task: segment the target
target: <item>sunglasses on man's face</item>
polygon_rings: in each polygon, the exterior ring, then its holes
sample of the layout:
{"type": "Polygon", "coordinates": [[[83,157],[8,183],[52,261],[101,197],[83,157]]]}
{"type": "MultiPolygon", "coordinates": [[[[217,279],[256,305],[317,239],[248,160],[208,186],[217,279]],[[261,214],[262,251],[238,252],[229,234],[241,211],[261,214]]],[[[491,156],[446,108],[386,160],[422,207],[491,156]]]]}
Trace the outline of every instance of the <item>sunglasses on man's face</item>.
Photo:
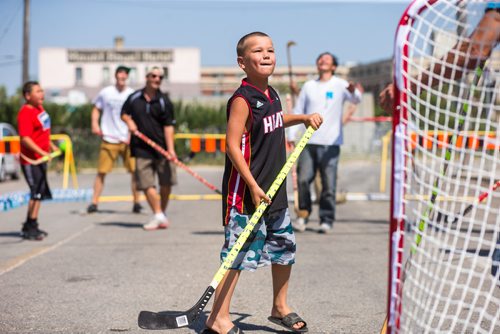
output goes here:
{"type": "Polygon", "coordinates": [[[154,74],[150,74],[150,77],[154,79],[159,78],[161,81],[164,77],[165,76],[154,74]]]}

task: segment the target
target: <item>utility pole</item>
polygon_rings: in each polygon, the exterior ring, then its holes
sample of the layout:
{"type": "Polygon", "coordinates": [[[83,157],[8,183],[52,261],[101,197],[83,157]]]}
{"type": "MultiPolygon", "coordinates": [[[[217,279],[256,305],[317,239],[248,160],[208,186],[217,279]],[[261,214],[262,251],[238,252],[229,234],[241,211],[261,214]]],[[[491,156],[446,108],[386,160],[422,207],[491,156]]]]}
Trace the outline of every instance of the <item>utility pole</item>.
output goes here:
{"type": "Polygon", "coordinates": [[[293,46],[297,44],[293,41],[289,41],[288,43],[287,41],[287,53],[288,69],[289,81],[291,94],[292,108],[294,107],[295,103],[295,92],[294,92],[292,87],[293,79],[292,65],[291,60],[291,55],[290,50],[291,46],[293,46]]]}
{"type": "Polygon", "coordinates": [[[24,7],[23,30],[23,47],[22,74],[22,84],[29,80],[29,50],[30,22],[29,24],[30,18],[30,0],[24,0],[24,7]]]}

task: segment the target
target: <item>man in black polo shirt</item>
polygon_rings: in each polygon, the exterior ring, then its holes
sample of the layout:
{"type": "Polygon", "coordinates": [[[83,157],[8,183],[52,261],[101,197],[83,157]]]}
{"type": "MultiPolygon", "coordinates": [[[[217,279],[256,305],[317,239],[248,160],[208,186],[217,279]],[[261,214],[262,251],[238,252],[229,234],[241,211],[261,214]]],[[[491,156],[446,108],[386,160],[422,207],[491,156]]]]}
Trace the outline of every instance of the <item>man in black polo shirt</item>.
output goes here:
{"type": "MultiPolygon", "coordinates": [[[[174,144],[174,128],[175,122],[173,106],[168,96],[159,90],[163,76],[163,70],[158,67],[153,67],[146,73],[146,86],[130,95],[122,107],[121,117],[127,125],[130,132],[134,134],[137,130],[168,151],[171,156],[176,159],[174,144]]],[[[150,221],[142,226],[145,230],[168,229],[169,223],[166,213],[166,209],[172,185],[176,184],[176,173],[175,166],[168,161],[151,147],[136,136],[132,136],[130,144],[132,156],[136,157],[136,167],[135,174],[138,190],[143,190],[154,215],[150,221]],[[155,183],[155,172],[158,176],[160,187],[160,201],[158,198],[155,183]]]]}

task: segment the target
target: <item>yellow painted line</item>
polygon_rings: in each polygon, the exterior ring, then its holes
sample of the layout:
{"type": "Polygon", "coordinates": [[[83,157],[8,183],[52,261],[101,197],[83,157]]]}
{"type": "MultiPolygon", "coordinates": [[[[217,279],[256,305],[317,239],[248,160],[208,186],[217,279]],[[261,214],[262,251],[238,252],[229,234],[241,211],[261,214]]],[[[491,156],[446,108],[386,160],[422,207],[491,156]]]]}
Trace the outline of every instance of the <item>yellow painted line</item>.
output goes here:
{"type": "MultiPolygon", "coordinates": [[[[0,265],[0,276],[10,271],[39,256],[49,252],[56,249],[61,246],[69,242],[84,233],[95,227],[96,225],[92,224],[72,235],[50,246],[45,246],[36,248],[26,253],[16,257],[8,261],[4,265],[0,265]]],[[[39,241],[32,241],[35,242],[41,242],[39,241]]]]}
{"type": "MultiPolygon", "coordinates": [[[[477,197],[469,196],[462,196],[458,197],[450,196],[437,196],[435,201],[445,201],[466,202],[471,202],[478,198],[477,197]]],[[[426,201],[430,200],[431,196],[429,195],[413,195],[407,194],[406,196],[405,194],[405,199],[411,201],[426,201]]]]}
{"type": "MultiPolygon", "coordinates": [[[[171,194],[169,198],[172,200],[188,201],[207,200],[221,200],[222,196],[218,194],[193,195],[181,195],[171,194]]],[[[133,199],[132,195],[113,195],[111,196],[102,196],[99,198],[99,202],[131,202],[133,199]]],[[[138,199],[142,201],[146,200],[145,196],[141,195],[138,199]]]]}

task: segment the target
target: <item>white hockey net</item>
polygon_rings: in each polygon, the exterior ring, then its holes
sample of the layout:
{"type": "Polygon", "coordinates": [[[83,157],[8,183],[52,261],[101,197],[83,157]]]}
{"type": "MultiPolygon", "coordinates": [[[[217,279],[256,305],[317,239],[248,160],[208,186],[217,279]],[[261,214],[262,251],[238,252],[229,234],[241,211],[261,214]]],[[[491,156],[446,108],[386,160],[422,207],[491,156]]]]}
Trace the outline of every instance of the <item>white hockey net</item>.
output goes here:
{"type": "MultiPolygon", "coordinates": [[[[396,104],[394,129],[393,182],[391,233],[389,328],[390,333],[500,333],[500,269],[495,272],[500,262],[500,235],[500,116],[500,51],[497,43],[493,43],[493,50],[485,62],[477,62],[470,49],[465,48],[477,24],[484,14],[488,2],[482,1],[413,1],[401,21],[396,38],[395,58],[396,104]],[[450,58],[458,43],[464,47],[450,58]]],[[[482,51],[487,45],[477,45],[482,51]]]]}

